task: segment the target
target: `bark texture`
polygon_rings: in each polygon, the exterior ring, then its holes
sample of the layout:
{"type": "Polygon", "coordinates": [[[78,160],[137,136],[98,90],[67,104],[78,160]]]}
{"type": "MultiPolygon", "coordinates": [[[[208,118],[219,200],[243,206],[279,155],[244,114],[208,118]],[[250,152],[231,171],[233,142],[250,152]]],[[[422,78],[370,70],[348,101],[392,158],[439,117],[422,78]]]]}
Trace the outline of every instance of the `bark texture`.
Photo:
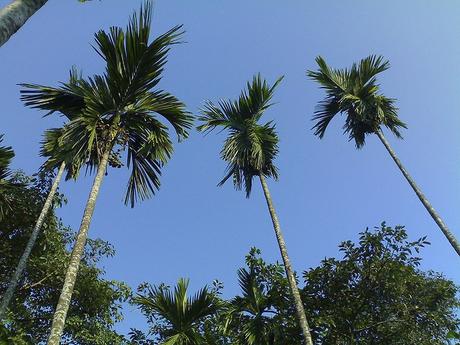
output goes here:
{"type": "Polygon", "coordinates": [[[313,345],[312,336],[311,338],[310,330],[303,305],[297,285],[293,270],[289,258],[286,246],[279,222],[271,197],[265,178],[262,174],[259,174],[260,181],[262,186],[269,211],[272,221],[279,247],[292,294],[294,301],[300,326],[305,340],[306,345],[313,345]]]}
{"type": "Polygon", "coordinates": [[[7,42],[11,36],[19,30],[31,16],[43,6],[48,0],[15,0],[0,10],[0,46],[7,42]]]}
{"type": "Polygon", "coordinates": [[[439,227],[452,246],[460,257],[460,245],[454,235],[449,229],[440,216],[432,206],[428,200],[417,185],[394,152],[390,145],[381,131],[379,129],[376,133],[379,138],[400,170],[424,206],[430,215],[439,227]]]}
{"type": "Polygon", "coordinates": [[[74,287],[76,281],[80,263],[86,242],[89,228],[102,181],[105,174],[111,150],[110,146],[104,153],[100,162],[98,168],[87,202],[84,212],[82,220],[67,270],[64,283],[58,302],[54,315],[49,337],[47,345],[59,345],[64,328],[67,314],[70,304],[74,287]]]}
{"type": "Polygon", "coordinates": [[[9,304],[14,294],[14,292],[19,282],[23,272],[26,267],[28,259],[34,246],[44,221],[52,205],[52,202],[65,169],[65,162],[62,162],[59,169],[48,195],[40,214],[34,227],[25,249],[22,255],[14,273],[10,281],[7,289],[2,299],[0,306],[0,322],[4,318],[9,304]]]}

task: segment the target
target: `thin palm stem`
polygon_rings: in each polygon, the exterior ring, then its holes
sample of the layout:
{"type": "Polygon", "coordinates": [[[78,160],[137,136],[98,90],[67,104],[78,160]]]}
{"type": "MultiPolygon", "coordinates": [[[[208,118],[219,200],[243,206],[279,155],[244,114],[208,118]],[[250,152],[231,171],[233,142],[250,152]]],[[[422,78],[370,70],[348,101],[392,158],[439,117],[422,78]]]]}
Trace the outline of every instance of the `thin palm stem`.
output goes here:
{"type": "Polygon", "coordinates": [[[66,274],[64,283],[54,315],[49,338],[47,344],[50,345],[59,345],[64,329],[65,322],[78,272],[81,259],[83,255],[89,228],[99,192],[106,170],[110,154],[113,144],[109,144],[102,156],[87,202],[80,227],[70,259],[66,274]]]}
{"type": "Polygon", "coordinates": [[[294,274],[289,258],[286,245],[281,230],[280,225],[272,200],[265,178],[262,174],[259,174],[260,181],[262,186],[269,211],[278,243],[291,291],[294,301],[300,326],[305,340],[306,345],[313,345],[313,343],[308,323],[303,305],[294,274]]]}
{"type": "Polygon", "coordinates": [[[12,276],[7,289],[2,299],[0,306],[0,321],[4,319],[8,307],[12,299],[15,290],[19,282],[28,260],[44,221],[52,205],[52,202],[56,192],[66,166],[65,162],[62,162],[47,197],[40,214],[37,220],[27,244],[25,249],[12,276]]]}
{"type": "Polygon", "coordinates": [[[376,133],[379,138],[400,170],[416,194],[430,215],[439,227],[452,246],[460,257],[460,245],[454,235],[449,229],[440,216],[433,207],[417,185],[394,152],[390,145],[383,134],[379,129],[376,133]]]}

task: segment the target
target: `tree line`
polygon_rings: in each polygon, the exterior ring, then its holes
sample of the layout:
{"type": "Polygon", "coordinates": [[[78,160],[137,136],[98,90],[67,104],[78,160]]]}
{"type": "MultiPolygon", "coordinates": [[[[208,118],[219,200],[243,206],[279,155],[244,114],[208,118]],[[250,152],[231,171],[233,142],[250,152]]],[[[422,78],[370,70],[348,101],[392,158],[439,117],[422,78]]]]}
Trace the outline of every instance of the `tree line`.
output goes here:
{"type": "MultiPolygon", "coordinates": [[[[255,75],[236,100],[206,101],[198,116],[189,112],[183,102],[159,86],[171,47],[179,43],[184,34],[183,26],[177,26],[151,40],[151,3],[147,2],[131,18],[126,28],[112,27],[109,31],[101,30],[95,34],[95,50],[105,63],[105,70],[100,74],[85,77],[77,69],[71,69],[69,79],[58,87],[27,83],[21,84],[21,99],[27,107],[43,111],[48,115],[64,116],[68,122],[60,128],[49,129],[44,134],[41,151],[45,161],[37,176],[47,176],[47,186],[40,195],[42,203],[22,253],[3,293],[0,308],[0,319],[5,320],[21,283],[37,241],[43,232],[45,222],[59,198],[58,189],[61,178],[76,180],[83,166],[95,175],[78,231],[69,254],[47,341],[49,345],[59,344],[65,336],[65,329],[69,321],[68,314],[73,304],[80,270],[84,268],[88,233],[103,179],[111,168],[127,167],[130,171],[124,202],[132,207],[138,202],[152,197],[160,187],[161,170],[173,155],[174,147],[170,127],[179,141],[186,139],[198,120],[197,130],[203,132],[221,129],[228,135],[223,144],[220,157],[227,163],[227,170],[219,186],[231,179],[236,189],[244,189],[246,197],[250,196],[254,177],[258,179],[262,188],[282,259],[283,279],[288,293],[293,331],[298,336],[286,338],[264,329],[263,336],[227,336],[226,332],[233,322],[229,315],[224,325],[207,320],[196,329],[189,324],[190,334],[167,335],[160,327],[175,324],[158,310],[151,306],[164,322],[157,326],[159,337],[166,344],[193,344],[205,341],[206,325],[225,335],[215,343],[281,344],[292,338],[309,345],[315,342],[358,343],[359,334],[369,332],[371,326],[349,329],[349,338],[325,338],[315,329],[313,307],[302,295],[288,252],[267,182],[268,178],[277,179],[279,174],[275,162],[278,152],[278,136],[275,122],[263,122],[264,112],[270,107],[276,90],[282,82],[282,76],[271,85],[259,74],[255,75]]],[[[319,102],[314,117],[313,133],[322,139],[330,122],[339,114],[345,117],[344,132],[361,149],[368,134],[376,134],[421,202],[459,256],[460,246],[455,237],[418,187],[391,147],[383,132],[385,127],[399,139],[406,124],[398,118],[395,100],[382,94],[376,76],[389,68],[389,63],[382,56],[370,56],[344,69],[332,69],[321,56],[317,58],[318,70],[307,72],[307,77],[317,83],[326,93],[325,99],[319,102]]],[[[13,155],[12,148],[3,146],[0,150],[0,208],[2,221],[17,217],[16,191],[33,189],[29,180],[23,181],[16,175],[12,177],[8,167],[13,155]]],[[[161,300],[173,302],[186,301],[187,281],[180,280],[173,294],[166,288],[151,288],[146,296],[139,296],[133,301],[161,300]]],[[[214,304],[217,291],[209,294],[206,288],[196,298],[210,308],[208,316],[212,319],[221,317],[222,303],[214,304]]],[[[445,338],[451,329],[443,328],[440,336],[445,338]]],[[[240,284],[246,273],[252,275],[251,271],[240,271],[240,284]]],[[[55,232],[65,233],[59,226],[54,226],[55,232]]],[[[253,288],[257,290],[257,278],[253,278],[253,288]]],[[[252,323],[240,320],[241,326],[252,323]]],[[[410,260],[405,265],[416,265],[410,260]]],[[[413,338],[423,344],[422,338],[413,338]]],[[[141,304],[145,313],[149,309],[141,304]]]]}

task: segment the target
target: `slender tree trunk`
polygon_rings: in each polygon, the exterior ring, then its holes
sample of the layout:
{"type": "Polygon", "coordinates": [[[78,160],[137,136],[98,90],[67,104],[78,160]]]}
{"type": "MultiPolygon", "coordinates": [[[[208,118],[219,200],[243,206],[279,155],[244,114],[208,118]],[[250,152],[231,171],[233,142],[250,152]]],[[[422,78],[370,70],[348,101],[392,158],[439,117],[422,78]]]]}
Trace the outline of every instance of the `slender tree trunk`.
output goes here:
{"type": "Polygon", "coordinates": [[[83,254],[89,228],[102,181],[105,174],[111,150],[111,145],[110,144],[104,153],[100,162],[98,168],[87,202],[80,227],[70,259],[66,274],[64,283],[54,315],[49,337],[47,345],[59,345],[61,337],[63,333],[66,318],[78,272],[81,259],[83,254]]]}
{"type": "Polygon", "coordinates": [[[24,270],[27,264],[28,259],[34,246],[39,233],[45,219],[52,205],[52,202],[56,192],[65,168],[65,162],[62,162],[42,209],[34,227],[25,249],[21,257],[14,273],[10,281],[7,289],[2,299],[0,306],[0,322],[4,318],[9,304],[11,300],[24,270]]]}
{"type": "Polygon", "coordinates": [[[294,302],[301,329],[305,340],[306,345],[313,345],[312,336],[311,338],[310,330],[303,305],[297,285],[293,270],[289,258],[285,242],[281,230],[278,218],[276,214],[265,177],[261,174],[259,174],[260,181],[262,186],[269,211],[272,221],[279,247],[285,268],[294,302]]]}
{"type": "Polygon", "coordinates": [[[393,150],[381,131],[379,129],[376,133],[379,138],[400,170],[416,194],[430,215],[439,227],[454,249],[460,256],[460,245],[454,235],[449,229],[440,216],[432,206],[428,200],[416,184],[403,165],[393,150]]]}
{"type": "Polygon", "coordinates": [[[0,46],[7,42],[11,36],[19,30],[31,16],[43,6],[48,0],[15,0],[0,10],[0,46]]]}

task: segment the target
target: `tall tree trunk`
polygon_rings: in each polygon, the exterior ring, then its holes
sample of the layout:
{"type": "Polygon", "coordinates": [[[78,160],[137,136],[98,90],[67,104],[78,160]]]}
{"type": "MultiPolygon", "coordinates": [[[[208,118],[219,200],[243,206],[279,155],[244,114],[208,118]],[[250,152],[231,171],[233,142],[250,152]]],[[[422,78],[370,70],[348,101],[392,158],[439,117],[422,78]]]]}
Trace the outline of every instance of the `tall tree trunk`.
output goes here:
{"type": "Polygon", "coordinates": [[[49,337],[47,345],[59,345],[61,337],[63,333],[65,322],[78,272],[81,259],[83,254],[89,228],[102,181],[105,174],[112,146],[108,144],[108,147],[104,153],[100,162],[98,168],[87,202],[80,227],[70,259],[66,274],[64,283],[54,315],[49,337]]]}
{"type": "Polygon", "coordinates": [[[42,209],[34,227],[25,249],[22,255],[14,273],[10,281],[7,289],[2,299],[0,306],[0,322],[5,316],[6,311],[25,268],[27,264],[28,259],[33,248],[41,228],[50,208],[65,168],[65,162],[62,162],[42,209]]]}
{"type": "Polygon", "coordinates": [[[298,317],[300,326],[304,337],[306,345],[313,345],[312,336],[311,338],[310,330],[303,305],[297,285],[293,270],[289,259],[285,242],[281,230],[278,218],[276,214],[265,177],[261,174],[259,174],[260,181],[262,186],[269,211],[272,221],[276,236],[286,272],[298,317]]]}
{"type": "Polygon", "coordinates": [[[0,46],[7,42],[11,36],[21,28],[29,18],[45,4],[48,0],[14,0],[8,5],[1,9],[0,10],[0,46]]]}
{"type": "Polygon", "coordinates": [[[430,215],[439,227],[454,249],[460,256],[460,244],[456,239],[454,235],[449,229],[440,216],[432,206],[428,200],[416,184],[403,165],[380,130],[379,129],[376,133],[379,138],[400,170],[416,194],[430,215]]]}

